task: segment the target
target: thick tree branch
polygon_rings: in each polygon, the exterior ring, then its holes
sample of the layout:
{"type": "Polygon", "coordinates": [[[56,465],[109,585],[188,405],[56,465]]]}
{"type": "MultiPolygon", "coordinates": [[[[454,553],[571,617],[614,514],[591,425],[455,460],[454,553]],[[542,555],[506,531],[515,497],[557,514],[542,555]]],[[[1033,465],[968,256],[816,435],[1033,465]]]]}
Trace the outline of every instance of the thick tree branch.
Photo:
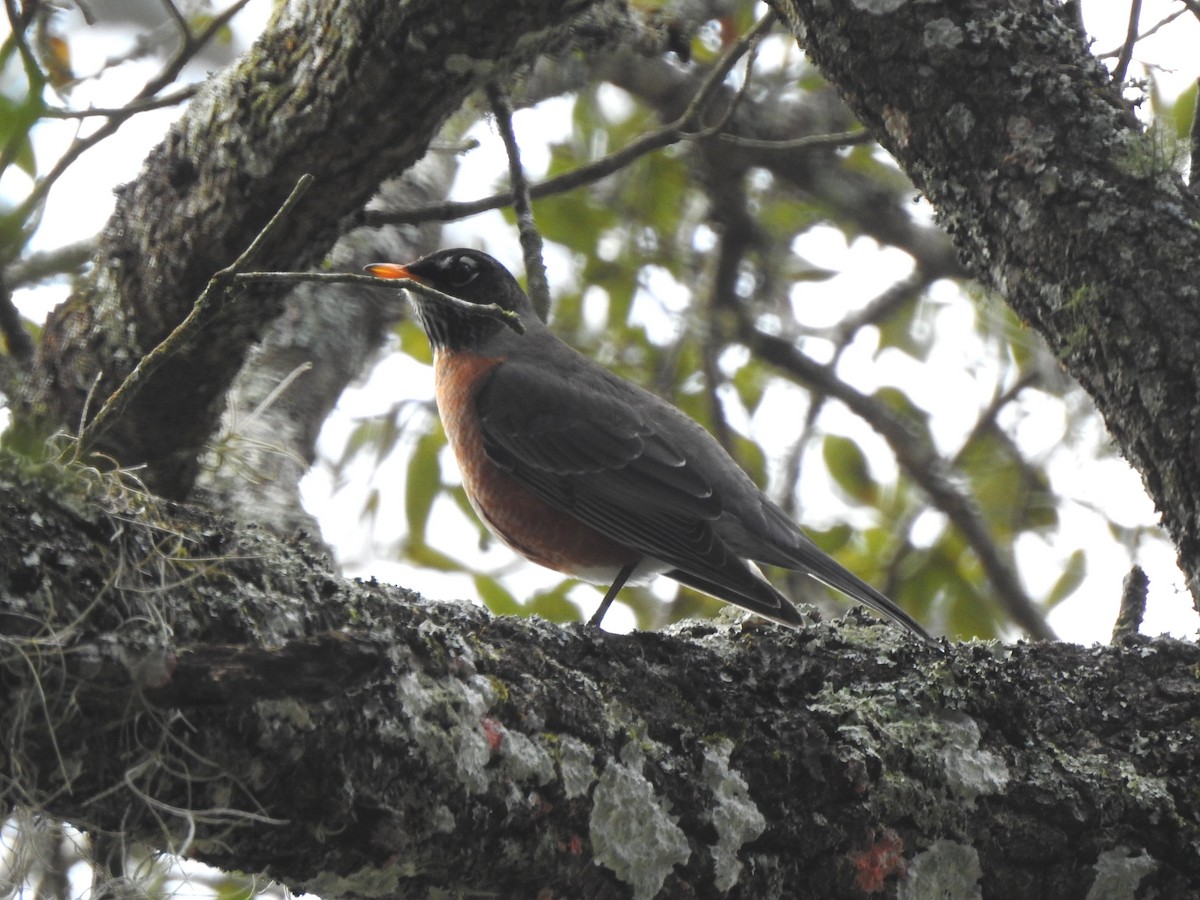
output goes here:
{"type": "Polygon", "coordinates": [[[1200,808],[1191,785],[1200,738],[1199,649],[1186,643],[1138,638],[1105,650],[1054,644],[997,649],[969,644],[941,653],[864,614],[794,632],[756,621],[684,624],[671,632],[624,635],[491,615],[471,604],[431,604],[395,588],[341,581],[303,548],[193,510],[150,503],[104,476],[53,467],[31,470],[3,457],[0,467],[0,676],[2,801],[241,871],[258,871],[323,896],[425,895],[432,891],[591,897],[854,897],[898,884],[932,893],[949,865],[956,873],[949,896],[967,896],[977,876],[999,895],[1081,900],[1106,864],[1141,858],[1140,889],[1185,898],[1200,879],[1200,808]],[[1031,865],[1040,873],[1036,889],[1024,880],[1031,865]]]}

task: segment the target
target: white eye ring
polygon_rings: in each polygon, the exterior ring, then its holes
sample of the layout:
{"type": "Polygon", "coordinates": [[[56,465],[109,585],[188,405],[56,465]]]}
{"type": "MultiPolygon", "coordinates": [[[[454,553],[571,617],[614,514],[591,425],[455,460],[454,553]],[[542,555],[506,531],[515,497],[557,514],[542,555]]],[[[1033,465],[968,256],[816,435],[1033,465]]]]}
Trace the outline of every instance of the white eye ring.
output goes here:
{"type": "Polygon", "coordinates": [[[467,257],[458,257],[450,261],[447,272],[447,279],[452,286],[459,287],[466,285],[478,276],[478,266],[475,261],[467,257]]]}

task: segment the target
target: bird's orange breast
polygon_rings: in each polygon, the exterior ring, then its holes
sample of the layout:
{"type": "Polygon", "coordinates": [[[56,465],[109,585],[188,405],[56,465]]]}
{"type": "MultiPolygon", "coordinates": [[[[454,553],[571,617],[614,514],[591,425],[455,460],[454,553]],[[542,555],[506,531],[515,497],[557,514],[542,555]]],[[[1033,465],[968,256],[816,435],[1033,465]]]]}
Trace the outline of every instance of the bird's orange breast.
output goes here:
{"type": "Polygon", "coordinates": [[[486,357],[462,351],[448,351],[435,354],[436,399],[443,424],[461,471],[464,489],[479,517],[505,544],[535,563],[579,578],[610,580],[621,567],[638,559],[640,554],[605,537],[576,518],[544,502],[486,455],[477,406],[477,395],[491,369],[503,362],[503,357],[486,357]]]}

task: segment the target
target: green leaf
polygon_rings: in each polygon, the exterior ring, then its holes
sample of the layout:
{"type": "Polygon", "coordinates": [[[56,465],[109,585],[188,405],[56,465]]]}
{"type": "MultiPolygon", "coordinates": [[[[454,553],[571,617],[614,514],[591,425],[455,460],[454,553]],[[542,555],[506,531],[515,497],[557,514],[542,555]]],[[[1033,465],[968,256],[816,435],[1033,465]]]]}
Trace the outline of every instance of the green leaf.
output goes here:
{"type": "Polygon", "coordinates": [[[995,537],[1009,543],[1022,531],[1046,532],[1059,524],[1057,501],[1044,471],[1033,466],[1023,459],[1012,443],[994,431],[988,430],[978,435],[959,453],[958,466],[970,480],[976,503],[986,517],[995,537]]]}
{"type": "Polygon", "coordinates": [[[921,440],[932,446],[933,441],[929,426],[929,413],[915,404],[909,395],[896,387],[886,386],[874,392],[873,397],[879,401],[905,421],[906,425],[918,433],[921,440]]]}
{"type": "Polygon", "coordinates": [[[33,146],[30,140],[30,131],[44,112],[45,106],[40,97],[29,96],[22,99],[20,103],[14,102],[11,98],[0,95],[0,148],[15,147],[14,163],[31,178],[35,177],[37,169],[33,146]]]}
{"type": "Polygon", "coordinates": [[[512,594],[507,590],[495,579],[482,574],[475,574],[474,581],[476,590],[480,597],[491,612],[497,615],[521,615],[523,611],[521,606],[512,594]]]}
{"type": "Polygon", "coordinates": [[[1176,99],[1169,111],[1169,117],[1173,124],[1176,137],[1181,140],[1188,140],[1192,130],[1196,106],[1198,85],[1194,79],[1189,85],[1176,99]]]}
{"type": "Polygon", "coordinates": [[[400,322],[396,328],[401,351],[418,362],[430,365],[432,364],[432,352],[427,338],[424,332],[414,319],[410,317],[400,322]]]}
{"type": "Polygon", "coordinates": [[[219,882],[215,887],[216,900],[252,900],[256,895],[254,880],[247,878],[228,877],[219,882]]]}
{"type": "Polygon", "coordinates": [[[434,433],[428,433],[418,440],[408,464],[405,495],[405,508],[410,542],[423,545],[426,541],[426,528],[433,503],[442,486],[440,471],[439,455],[442,443],[434,433]]]}
{"type": "Polygon", "coordinates": [[[403,556],[416,565],[442,572],[461,572],[464,568],[462,562],[447,554],[427,544],[419,544],[408,540],[403,547],[403,556]]]}
{"type": "Polygon", "coordinates": [[[873,504],[879,493],[879,487],[872,477],[866,457],[856,443],[848,438],[836,435],[829,435],[824,438],[822,449],[824,460],[832,478],[847,498],[861,504],[873,504]]]}
{"type": "Polygon", "coordinates": [[[1087,570],[1086,556],[1082,549],[1077,549],[1071,554],[1063,571],[1047,595],[1044,603],[1047,611],[1051,610],[1072,594],[1081,584],[1086,576],[1087,570]]]}
{"type": "Polygon", "coordinates": [[[563,582],[550,590],[535,593],[525,607],[528,613],[539,615],[555,623],[563,623],[579,621],[580,617],[580,609],[567,598],[567,594],[578,583],[572,579],[563,582]]]}
{"type": "Polygon", "coordinates": [[[478,544],[481,549],[487,549],[495,538],[479,518],[468,498],[464,489],[460,486],[456,486],[448,490],[448,494],[469,521],[475,525],[478,533],[478,544]]]}
{"type": "Polygon", "coordinates": [[[923,321],[927,316],[922,317],[917,314],[928,307],[921,303],[915,296],[896,309],[884,320],[876,324],[880,335],[880,349],[890,348],[898,350],[919,361],[926,361],[934,344],[935,330],[929,322],[923,321]]]}

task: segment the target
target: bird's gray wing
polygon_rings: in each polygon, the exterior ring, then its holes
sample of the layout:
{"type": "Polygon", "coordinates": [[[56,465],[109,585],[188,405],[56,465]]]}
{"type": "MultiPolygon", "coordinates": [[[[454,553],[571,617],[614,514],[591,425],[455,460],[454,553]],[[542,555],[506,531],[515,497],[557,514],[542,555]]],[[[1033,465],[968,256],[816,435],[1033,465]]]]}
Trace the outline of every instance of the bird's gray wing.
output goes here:
{"type": "Polygon", "coordinates": [[[796,622],[792,606],[719,537],[713,526],[724,511],[711,477],[680,442],[680,434],[693,439],[711,441],[706,433],[664,402],[631,386],[599,367],[567,370],[509,359],[494,368],[476,398],[485,450],[491,459],[549,504],[574,516],[607,537],[669,566],[678,579],[773,618],[796,622]]]}

